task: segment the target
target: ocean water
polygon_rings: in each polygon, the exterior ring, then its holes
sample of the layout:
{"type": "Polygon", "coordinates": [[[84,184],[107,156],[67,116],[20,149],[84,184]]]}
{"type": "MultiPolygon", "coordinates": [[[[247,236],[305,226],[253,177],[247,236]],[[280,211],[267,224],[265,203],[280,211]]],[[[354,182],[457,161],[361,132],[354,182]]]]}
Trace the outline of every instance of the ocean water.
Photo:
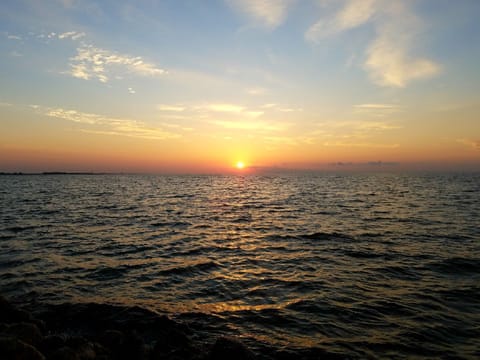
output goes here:
{"type": "Polygon", "coordinates": [[[480,174],[401,175],[397,174],[289,174],[285,175],[258,176],[25,175],[0,177],[0,292],[17,300],[37,299],[51,303],[92,301],[145,306],[170,315],[208,333],[240,336],[253,349],[272,347],[299,350],[314,347],[350,358],[457,357],[480,358],[480,174]]]}

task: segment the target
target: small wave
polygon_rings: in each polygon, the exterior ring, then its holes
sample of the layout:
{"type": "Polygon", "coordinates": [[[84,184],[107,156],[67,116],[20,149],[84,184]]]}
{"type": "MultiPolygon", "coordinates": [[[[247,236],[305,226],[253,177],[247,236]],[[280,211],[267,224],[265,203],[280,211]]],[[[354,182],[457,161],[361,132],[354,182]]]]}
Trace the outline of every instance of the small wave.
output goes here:
{"type": "Polygon", "coordinates": [[[174,275],[191,274],[208,272],[212,270],[220,267],[220,265],[212,260],[207,262],[203,262],[195,264],[179,267],[175,267],[159,271],[159,274],[164,275],[174,275]]]}
{"type": "Polygon", "coordinates": [[[389,257],[387,254],[377,253],[372,252],[368,251],[362,251],[348,250],[344,250],[343,253],[348,256],[356,258],[365,259],[384,258],[389,257]]]}
{"type": "Polygon", "coordinates": [[[309,240],[328,241],[335,240],[348,241],[352,241],[356,240],[352,237],[348,235],[340,233],[335,232],[331,233],[323,232],[317,232],[309,234],[301,235],[300,234],[300,238],[309,240]]]}
{"type": "Polygon", "coordinates": [[[34,263],[38,262],[42,260],[41,258],[32,258],[30,259],[15,259],[4,261],[0,261],[0,269],[9,268],[13,268],[22,266],[26,264],[34,263]]]}
{"type": "Polygon", "coordinates": [[[13,227],[8,227],[3,230],[6,231],[15,233],[19,233],[28,230],[35,229],[35,226],[11,226],[13,227]]]}
{"type": "Polygon", "coordinates": [[[185,228],[191,226],[192,224],[188,222],[180,222],[182,221],[176,222],[166,222],[158,221],[160,222],[155,222],[150,224],[150,226],[155,227],[181,228],[185,228]]]}
{"type": "Polygon", "coordinates": [[[118,209],[118,205],[116,204],[112,204],[114,205],[102,205],[97,207],[97,209],[105,210],[109,210],[118,209]]]}
{"type": "Polygon", "coordinates": [[[139,268],[143,268],[143,265],[137,264],[130,265],[126,264],[128,265],[123,265],[115,267],[109,267],[103,266],[94,270],[94,271],[84,276],[90,279],[102,281],[113,280],[121,277],[131,270],[137,269],[139,268]]]}
{"type": "Polygon", "coordinates": [[[406,280],[417,280],[421,278],[421,274],[413,268],[402,266],[393,265],[389,266],[383,267],[377,270],[379,275],[384,276],[389,278],[392,277],[401,279],[406,280]]]}
{"type": "Polygon", "coordinates": [[[192,249],[187,249],[183,251],[176,252],[174,255],[178,257],[189,256],[193,256],[197,255],[206,254],[213,252],[218,251],[218,248],[209,246],[199,246],[201,247],[190,248],[192,249]]]}
{"type": "Polygon", "coordinates": [[[465,275],[472,274],[476,274],[480,275],[480,259],[474,258],[466,258],[455,257],[447,259],[427,265],[427,269],[436,271],[447,274],[461,274],[465,275]]]}
{"type": "Polygon", "coordinates": [[[232,219],[232,222],[235,223],[248,223],[252,221],[252,220],[251,216],[242,216],[232,219]]]}

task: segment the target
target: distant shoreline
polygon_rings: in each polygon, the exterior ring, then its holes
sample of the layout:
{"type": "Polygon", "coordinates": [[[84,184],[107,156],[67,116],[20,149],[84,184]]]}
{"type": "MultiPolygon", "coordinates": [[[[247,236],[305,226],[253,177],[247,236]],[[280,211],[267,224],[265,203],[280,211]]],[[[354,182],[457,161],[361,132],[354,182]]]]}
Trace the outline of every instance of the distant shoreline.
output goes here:
{"type": "Polygon", "coordinates": [[[55,171],[53,172],[38,172],[34,173],[16,172],[0,172],[0,176],[9,176],[16,175],[14,176],[31,175],[124,175],[127,173],[119,173],[97,172],[63,172],[55,171]]]}

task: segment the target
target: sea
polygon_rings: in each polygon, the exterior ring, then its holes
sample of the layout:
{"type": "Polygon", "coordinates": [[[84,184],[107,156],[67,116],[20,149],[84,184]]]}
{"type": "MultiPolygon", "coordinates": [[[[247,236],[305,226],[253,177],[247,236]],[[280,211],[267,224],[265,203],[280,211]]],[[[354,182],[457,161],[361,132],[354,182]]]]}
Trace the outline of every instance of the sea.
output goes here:
{"type": "Polygon", "coordinates": [[[256,352],[269,347],[299,351],[315,347],[346,358],[480,358],[480,174],[342,173],[289,173],[285,174],[213,176],[121,175],[0,175],[0,294],[18,301],[36,299],[47,303],[94,302],[142,306],[171,316],[209,334],[238,337],[256,352]]]}

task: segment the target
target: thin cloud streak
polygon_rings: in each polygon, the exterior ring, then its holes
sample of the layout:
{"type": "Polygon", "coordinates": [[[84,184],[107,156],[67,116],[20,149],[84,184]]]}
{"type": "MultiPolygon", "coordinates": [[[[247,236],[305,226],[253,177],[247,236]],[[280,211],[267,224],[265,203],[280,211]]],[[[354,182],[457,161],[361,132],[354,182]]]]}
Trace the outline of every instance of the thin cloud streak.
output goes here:
{"type": "Polygon", "coordinates": [[[65,32],[63,33],[58,35],[58,38],[61,39],[69,39],[74,40],[74,41],[86,36],[85,32],[84,32],[68,31],[70,32],[65,32]]]}
{"type": "Polygon", "coordinates": [[[305,34],[305,38],[309,41],[315,43],[319,43],[322,39],[359,26],[367,22],[374,15],[376,10],[375,7],[376,0],[351,0],[346,3],[345,7],[338,12],[332,19],[321,19],[319,20],[309,28],[305,34]]]}
{"type": "Polygon", "coordinates": [[[179,138],[182,135],[175,133],[166,131],[162,129],[147,126],[144,122],[136,120],[128,119],[114,118],[92,113],[88,113],[70,109],[56,108],[45,108],[34,105],[33,108],[41,111],[46,116],[93,126],[106,128],[108,129],[82,129],[80,131],[100,134],[117,135],[132,137],[145,139],[160,140],[179,138]]]}
{"type": "Polygon", "coordinates": [[[463,138],[464,139],[458,139],[457,142],[462,144],[465,145],[471,149],[478,151],[480,151],[480,140],[476,140],[463,138]]]}
{"type": "Polygon", "coordinates": [[[355,114],[369,115],[377,117],[384,117],[398,112],[402,109],[399,105],[391,104],[384,104],[368,103],[366,104],[362,104],[354,105],[353,108],[355,114]]]}
{"type": "Polygon", "coordinates": [[[169,105],[159,104],[158,106],[157,104],[157,109],[161,111],[170,112],[182,112],[186,110],[187,109],[183,106],[175,105],[169,105]]]}

